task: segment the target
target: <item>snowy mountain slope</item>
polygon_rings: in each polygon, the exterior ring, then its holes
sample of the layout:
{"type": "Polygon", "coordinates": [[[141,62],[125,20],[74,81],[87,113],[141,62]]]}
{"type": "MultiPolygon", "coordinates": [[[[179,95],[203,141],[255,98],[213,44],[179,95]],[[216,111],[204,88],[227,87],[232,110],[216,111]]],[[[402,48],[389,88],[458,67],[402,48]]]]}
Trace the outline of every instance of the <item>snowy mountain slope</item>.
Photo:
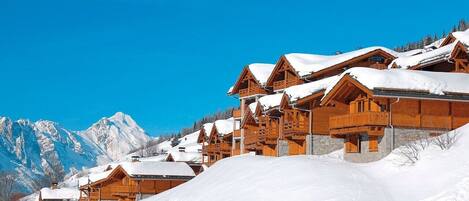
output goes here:
{"type": "Polygon", "coordinates": [[[126,154],[135,147],[138,147],[146,143],[149,138],[130,116],[119,112],[109,118],[103,118],[85,131],[81,132],[75,132],[67,129],[54,122],[45,120],[41,120],[34,122],[22,119],[14,121],[6,117],[0,117],[0,172],[8,172],[19,177],[18,182],[19,190],[23,192],[30,192],[41,187],[50,185],[50,179],[61,182],[66,175],[72,175],[84,169],[98,165],[109,163],[114,157],[117,158],[122,154],[126,154]]]}
{"type": "Polygon", "coordinates": [[[402,165],[403,156],[396,150],[385,158],[377,162],[362,164],[349,163],[337,157],[337,153],[323,156],[295,156],[285,157],[241,156],[229,158],[218,162],[194,179],[173,189],[147,199],[145,201],[188,200],[194,201],[237,200],[276,200],[280,201],[289,200],[378,201],[441,201],[445,200],[460,201],[469,200],[469,153],[469,124],[456,130],[458,137],[456,142],[452,148],[444,151],[434,144],[420,152],[421,159],[412,165],[402,165]]]}
{"type": "Polygon", "coordinates": [[[116,114],[109,118],[103,118],[86,130],[82,132],[79,132],[80,135],[88,139],[93,142],[103,150],[111,159],[115,160],[119,159],[127,154],[131,151],[140,147],[146,144],[150,139],[150,138],[141,127],[139,127],[135,121],[128,115],[121,112],[117,112],[116,114]]]}

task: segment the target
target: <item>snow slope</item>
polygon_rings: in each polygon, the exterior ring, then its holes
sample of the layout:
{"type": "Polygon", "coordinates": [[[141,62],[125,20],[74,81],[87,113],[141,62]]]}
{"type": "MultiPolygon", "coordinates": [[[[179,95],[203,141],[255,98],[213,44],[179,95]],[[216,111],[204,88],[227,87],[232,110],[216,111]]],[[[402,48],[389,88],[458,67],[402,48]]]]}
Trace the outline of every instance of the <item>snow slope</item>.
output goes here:
{"type": "Polygon", "coordinates": [[[458,135],[458,139],[451,149],[444,151],[433,145],[421,152],[421,159],[413,165],[403,165],[402,161],[403,157],[397,150],[385,158],[377,162],[362,164],[349,163],[337,157],[337,153],[321,156],[299,156],[279,157],[249,156],[245,155],[226,159],[218,162],[197,177],[186,183],[163,193],[146,199],[146,201],[193,201],[270,200],[275,201],[296,200],[371,201],[465,201],[469,200],[469,137],[469,124],[455,131],[458,135]]]}

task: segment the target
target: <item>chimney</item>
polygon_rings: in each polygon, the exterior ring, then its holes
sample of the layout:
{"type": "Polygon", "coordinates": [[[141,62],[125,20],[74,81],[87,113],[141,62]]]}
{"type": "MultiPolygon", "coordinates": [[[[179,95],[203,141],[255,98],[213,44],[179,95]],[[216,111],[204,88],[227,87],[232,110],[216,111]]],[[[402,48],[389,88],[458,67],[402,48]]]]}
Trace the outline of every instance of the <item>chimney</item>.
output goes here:
{"type": "Polygon", "coordinates": [[[58,189],[58,183],[54,181],[51,183],[51,189],[58,189]]]}

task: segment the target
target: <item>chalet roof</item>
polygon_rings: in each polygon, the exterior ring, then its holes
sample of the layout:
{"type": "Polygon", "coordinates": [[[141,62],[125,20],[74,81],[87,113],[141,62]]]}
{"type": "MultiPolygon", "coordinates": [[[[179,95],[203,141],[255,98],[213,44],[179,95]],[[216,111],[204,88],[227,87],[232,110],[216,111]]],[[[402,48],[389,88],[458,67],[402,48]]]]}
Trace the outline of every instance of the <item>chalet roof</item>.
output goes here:
{"type": "Polygon", "coordinates": [[[168,154],[167,158],[171,156],[175,162],[179,162],[194,163],[202,163],[202,154],[198,152],[172,152],[168,154]]]}
{"type": "Polygon", "coordinates": [[[78,200],[80,197],[80,192],[78,189],[72,188],[61,188],[55,189],[47,188],[43,188],[40,190],[40,194],[42,199],[55,200],[78,200]]]}
{"type": "Polygon", "coordinates": [[[469,29],[465,30],[467,31],[459,31],[451,33],[451,35],[455,38],[456,38],[457,41],[459,41],[464,44],[464,45],[469,46],[469,29]]]}
{"type": "Polygon", "coordinates": [[[401,56],[393,61],[389,66],[390,67],[396,66],[400,68],[405,69],[419,65],[423,65],[427,64],[434,63],[446,60],[450,57],[451,53],[456,45],[457,44],[455,41],[454,43],[439,48],[434,50],[415,55],[407,56],[401,56]]]}
{"type": "Polygon", "coordinates": [[[213,127],[213,123],[205,123],[203,126],[204,132],[205,130],[205,134],[208,138],[210,134],[213,127]]]}
{"type": "Polygon", "coordinates": [[[132,177],[147,176],[195,176],[193,171],[186,163],[182,162],[167,162],[145,161],[138,162],[124,162],[119,165],[128,175],[132,177]]]}
{"type": "Polygon", "coordinates": [[[357,81],[364,86],[374,92],[382,92],[386,91],[387,95],[398,94],[399,91],[402,96],[402,92],[415,94],[426,95],[424,94],[441,96],[459,94],[469,94],[469,87],[466,83],[469,78],[469,74],[463,73],[433,72],[397,69],[379,70],[368,68],[356,67],[358,68],[352,68],[341,74],[341,79],[338,79],[326,89],[323,99],[328,96],[328,94],[344,76],[348,76],[357,81]]]}
{"type": "MultiPolygon", "coordinates": [[[[214,122],[214,127],[218,133],[218,134],[222,136],[228,134],[232,133],[235,130],[234,125],[235,121],[234,118],[231,118],[223,120],[218,120],[214,122]]],[[[236,121],[236,129],[239,129],[240,125],[239,126],[239,121],[236,121]]]]}
{"type": "Polygon", "coordinates": [[[338,76],[332,76],[326,78],[308,83],[303,84],[289,87],[290,88],[285,89],[284,93],[287,94],[290,99],[291,102],[293,102],[306,97],[310,95],[314,94],[320,91],[324,90],[333,83],[340,77],[338,76]]]}
{"type": "Polygon", "coordinates": [[[249,64],[248,67],[249,69],[253,75],[260,84],[264,86],[266,83],[272,72],[275,67],[275,65],[273,64],[259,63],[249,64]]]}
{"type": "MultiPolygon", "coordinates": [[[[277,107],[280,105],[283,95],[283,93],[276,93],[278,94],[267,95],[262,97],[258,99],[258,101],[260,104],[262,111],[266,111],[275,107],[277,107]]],[[[255,112],[255,111],[256,110],[252,111],[255,112]]]]}
{"type": "Polygon", "coordinates": [[[300,76],[306,76],[312,73],[317,72],[340,63],[344,62],[359,56],[367,54],[373,51],[380,50],[385,52],[396,57],[400,54],[396,52],[387,48],[383,47],[375,46],[377,47],[370,47],[348,52],[337,55],[320,55],[312,54],[296,53],[292,53],[284,55],[285,57],[298,74],[300,76]]]}

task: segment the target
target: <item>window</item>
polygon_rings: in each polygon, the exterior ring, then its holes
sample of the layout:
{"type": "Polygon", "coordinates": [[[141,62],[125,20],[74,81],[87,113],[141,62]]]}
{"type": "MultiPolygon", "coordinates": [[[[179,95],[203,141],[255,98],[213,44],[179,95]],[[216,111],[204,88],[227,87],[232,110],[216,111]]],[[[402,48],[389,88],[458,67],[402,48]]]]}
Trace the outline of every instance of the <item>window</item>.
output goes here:
{"type": "Polygon", "coordinates": [[[369,139],[369,152],[378,152],[378,137],[376,136],[369,136],[368,141],[369,139]]]}
{"type": "Polygon", "coordinates": [[[368,59],[372,62],[379,63],[384,63],[385,59],[385,58],[379,55],[376,55],[371,57],[368,59]]]}

